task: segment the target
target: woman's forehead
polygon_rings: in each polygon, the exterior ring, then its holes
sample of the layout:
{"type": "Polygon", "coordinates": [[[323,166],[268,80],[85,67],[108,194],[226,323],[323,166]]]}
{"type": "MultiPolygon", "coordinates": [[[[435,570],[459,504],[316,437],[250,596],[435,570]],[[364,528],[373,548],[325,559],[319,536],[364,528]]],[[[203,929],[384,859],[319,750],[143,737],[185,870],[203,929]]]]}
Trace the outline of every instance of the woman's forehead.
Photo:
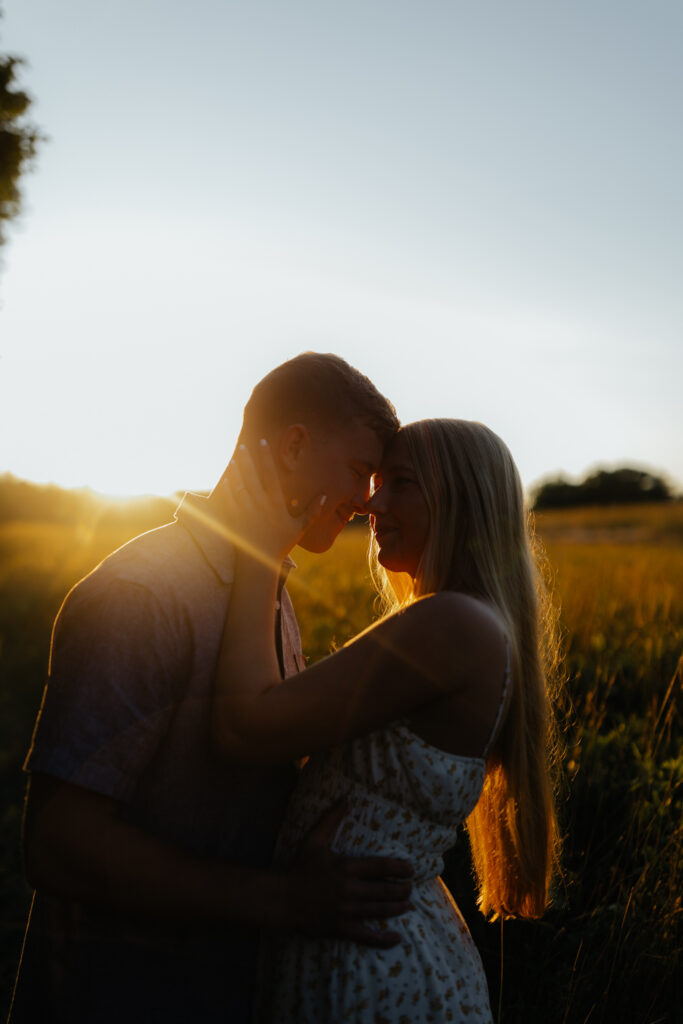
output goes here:
{"type": "Polygon", "coordinates": [[[385,449],[380,469],[380,472],[385,472],[393,470],[397,468],[412,468],[413,461],[406,441],[400,431],[389,443],[385,449]]]}

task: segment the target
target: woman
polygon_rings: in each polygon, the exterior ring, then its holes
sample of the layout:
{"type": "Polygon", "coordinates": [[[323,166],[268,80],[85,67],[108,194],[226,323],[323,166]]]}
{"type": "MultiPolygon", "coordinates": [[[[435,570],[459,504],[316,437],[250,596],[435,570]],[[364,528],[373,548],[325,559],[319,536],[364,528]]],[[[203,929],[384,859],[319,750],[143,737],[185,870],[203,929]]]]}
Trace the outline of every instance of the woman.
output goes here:
{"type": "Polygon", "coordinates": [[[345,796],[348,810],[335,838],[334,848],[342,853],[395,855],[411,860],[415,868],[412,910],[392,923],[402,942],[389,949],[371,949],[346,941],[284,936],[266,948],[263,984],[269,989],[260,1013],[265,1022],[491,1020],[482,964],[462,917],[439,878],[443,853],[454,844],[459,823],[467,822],[479,888],[479,907],[488,917],[539,916],[544,910],[558,842],[549,766],[550,709],[542,653],[541,612],[519,477],[506,445],[484,425],[456,420],[429,420],[405,426],[388,446],[370,503],[378,574],[386,615],[336,654],[281,684],[272,636],[279,565],[312,514],[293,519],[283,502],[267,445],[263,442],[263,486],[246,451],[238,452],[225,485],[232,518],[249,541],[240,555],[219,667],[214,717],[216,738],[230,758],[276,760],[311,753],[289,808],[276,855],[282,866],[290,863],[303,836],[330,804],[345,796]]]}

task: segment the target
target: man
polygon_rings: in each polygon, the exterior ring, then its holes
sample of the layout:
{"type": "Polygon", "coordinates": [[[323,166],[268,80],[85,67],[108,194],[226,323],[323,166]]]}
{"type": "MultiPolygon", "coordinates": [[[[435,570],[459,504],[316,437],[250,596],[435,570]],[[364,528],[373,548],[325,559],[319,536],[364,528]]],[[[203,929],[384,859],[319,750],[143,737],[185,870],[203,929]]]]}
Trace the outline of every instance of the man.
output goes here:
{"type": "MultiPolygon", "coordinates": [[[[274,839],[297,773],[291,764],[266,769],[222,764],[212,746],[210,713],[213,678],[233,577],[233,535],[217,487],[209,499],[187,494],[172,523],[137,538],[107,558],[69,593],[54,625],[48,682],[26,767],[31,773],[25,825],[26,869],[36,891],[10,1020],[65,1022],[247,1022],[256,956],[256,929],[293,927],[380,944],[392,941],[363,926],[364,907],[381,902],[388,917],[405,911],[409,887],[407,865],[392,860],[350,861],[334,856],[327,845],[343,810],[333,811],[308,841],[295,871],[287,875],[268,870],[274,839]]],[[[361,374],[336,356],[306,353],[276,368],[257,385],[245,409],[240,444],[268,437],[291,509],[301,509],[321,491],[328,495],[325,513],[313,522],[300,544],[317,553],[329,548],[347,520],[364,505],[385,444],[399,426],[393,408],[361,374]]],[[[279,592],[276,640],[283,676],[303,667],[298,629],[285,587],[279,592]]],[[[292,562],[283,565],[283,582],[292,562]]]]}

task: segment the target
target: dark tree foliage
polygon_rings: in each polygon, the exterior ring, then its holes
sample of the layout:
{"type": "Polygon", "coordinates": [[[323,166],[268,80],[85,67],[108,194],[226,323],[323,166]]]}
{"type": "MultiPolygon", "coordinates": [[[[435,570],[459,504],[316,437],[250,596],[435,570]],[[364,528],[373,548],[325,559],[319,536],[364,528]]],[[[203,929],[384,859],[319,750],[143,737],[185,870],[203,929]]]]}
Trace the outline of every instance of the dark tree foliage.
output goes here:
{"type": "Polygon", "coordinates": [[[7,222],[18,214],[20,207],[19,179],[36,152],[36,146],[41,136],[37,129],[26,120],[25,116],[31,103],[30,96],[15,87],[17,71],[23,62],[17,57],[0,55],[0,246],[5,240],[4,228],[7,222]]]}
{"type": "Polygon", "coordinates": [[[562,478],[548,480],[537,487],[534,497],[534,507],[538,509],[669,501],[674,497],[666,480],[650,472],[625,467],[611,471],[599,469],[588,476],[578,484],[574,484],[562,478]]]}

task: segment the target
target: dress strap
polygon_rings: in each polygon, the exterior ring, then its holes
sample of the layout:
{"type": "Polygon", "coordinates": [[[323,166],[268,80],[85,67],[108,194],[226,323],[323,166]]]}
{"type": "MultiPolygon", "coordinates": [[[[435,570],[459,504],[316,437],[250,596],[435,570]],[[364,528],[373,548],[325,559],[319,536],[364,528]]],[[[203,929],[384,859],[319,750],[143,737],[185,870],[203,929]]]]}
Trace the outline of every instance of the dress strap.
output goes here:
{"type": "Polygon", "coordinates": [[[510,685],[511,668],[510,645],[508,638],[505,635],[506,657],[506,663],[500,701],[495,721],[488,741],[484,749],[483,756],[486,759],[493,744],[498,735],[500,724],[507,706],[507,696],[510,685]]]}

